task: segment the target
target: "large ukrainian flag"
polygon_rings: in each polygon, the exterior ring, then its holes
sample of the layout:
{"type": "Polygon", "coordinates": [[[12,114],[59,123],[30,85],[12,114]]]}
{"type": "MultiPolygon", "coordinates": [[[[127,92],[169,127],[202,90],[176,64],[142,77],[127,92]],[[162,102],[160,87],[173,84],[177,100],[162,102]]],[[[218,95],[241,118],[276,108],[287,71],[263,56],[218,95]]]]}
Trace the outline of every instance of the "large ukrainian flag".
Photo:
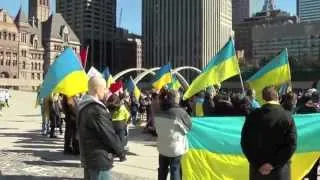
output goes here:
{"type": "Polygon", "coordinates": [[[161,90],[161,88],[169,83],[173,82],[172,81],[171,66],[172,65],[168,64],[164,66],[160,68],[160,69],[157,73],[154,81],[152,85],[156,90],[161,90]]]}
{"type": "Polygon", "coordinates": [[[135,97],[138,101],[139,100],[141,95],[141,91],[140,90],[134,82],[132,78],[130,76],[130,78],[127,84],[127,88],[128,92],[132,93],[135,97]]]}
{"type": "MultiPolygon", "coordinates": [[[[189,151],[183,156],[182,160],[183,180],[249,180],[249,164],[242,152],[240,143],[241,135],[241,131],[244,121],[244,117],[211,117],[209,118],[193,118],[192,125],[192,130],[188,133],[189,151]]],[[[319,141],[320,133],[320,114],[311,114],[307,115],[300,115],[294,116],[298,135],[297,149],[292,158],[291,167],[291,180],[301,180],[310,170],[320,156],[320,145],[319,141]]]]}
{"type": "Polygon", "coordinates": [[[277,86],[287,82],[291,81],[291,75],[289,63],[287,49],[283,49],[281,53],[266,65],[250,78],[247,82],[252,89],[255,89],[257,96],[257,100],[262,103],[263,102],[262,97],[262,90],[267,86],[273,85],[277,86]]]}
{"type": "Polygon", "coordinates": [[[40,89],[39,98],[40,99],[48,96],[52,93],[58,93],[63,94],[69,97],[88,91],[88,78],[78,58],[74,52],[72,48],[66,48],[61,54],[54,62],[49,68],[42,85],[40,89]]]}
{"type": "Polygon", "coordinates": [[[219,84],[225,80],[240,73],[240,71],[236,54],[233,41],[230,37],[230,39],[226,44],[210,62],[205,68],[201,74],[194,80],[188,89],[185,93],[183,99],[188,99],[202,90],[203,90],[208,87],[214,85],[219,84]]]}

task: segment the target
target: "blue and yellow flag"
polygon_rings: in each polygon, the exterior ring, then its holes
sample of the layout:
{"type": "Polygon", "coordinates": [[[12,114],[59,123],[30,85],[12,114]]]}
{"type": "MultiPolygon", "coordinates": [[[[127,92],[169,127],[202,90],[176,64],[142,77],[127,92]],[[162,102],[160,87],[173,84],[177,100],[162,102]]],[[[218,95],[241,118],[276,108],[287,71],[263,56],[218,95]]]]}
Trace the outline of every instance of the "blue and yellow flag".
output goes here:
{"type": "Polygon", "coordinates": [[[248,80],[247,81],[250,87],[256,91],[257,99],[260,103],[263,103],[262,94],[262,89],[266,87],[272,85],[278,86],[284,83],[291,81],[291,75],[288,57],[287,49],[283,49],[280,54],[271,61],[256,73],[248,80]]]}
{"type": "Polygon", "coordinates": [[[183,98],[184,100],[188,99],[202,90],[203,90],[210,86],[219,84],[225,80],[236,75],[240,73],[240,71],[236,54],[233,41],[231,38],[222,49],[218,53],[209,63],[205,68],[201,74],[194,80],[188,89],[185,93],[183,98]]]}
{"type": "Polygon", "coordinates": [[[182,86],[178,79],[174,76],[173,77],[172,82],[168,84],[168,88],[174,90],[179,90],[181,87],[182,86]]]}
{"type": "MultiPolygon", "coordinates": [[[[189,150],[182,158],[182,162],[183,180],[189,180],[249,180],[249,164],[245,156],[242,151],[240,143],[241,137],[241,132],[244,121],[244,117],[207,117],[205,118],[193,118],[191,131],[187,134],[189,145],[189,150]]],[[[320,131],[320,114],[311,114],[309,115],[298,115],[294,116],[297,129],[297,149],[291,160],[291,179],[296,180],[300,180],[308,173],[320,156],[320,145],[319,141],[320,131]]]]}
{"type": "Polygon", "coordinates": [[[140,90],[134,82],[131,77],[130,78],[127,84],[127,88],[128,92],[133,94],[137,100],[139,100],[141,95],[141,91],[140,90]]]}
{"type": "Polygon", "coordinates": [[[103,76],[107,82],[107,88],[111,87],[110,86],[114,81],[112,76],[109,70],[109,66],[108,68],[107,66],[103,72],[103,76]]]}
{"type": "Polygon", "coordinates": [[[69,97],[88,91],[88,78],[77,56],[74,52],[72,48],[66,48],[61,54],[53,63],[49,68],[42,85],[40,89],[39,98],[40,99],[44,98],[48,96],[53,93],[58,93],[63,94],[69,97]]]}
{"type": "Polygon", "coordinates": [[[160,68],[160,69],[157,73],[154,81],[152,85],[156,90],[161,90],[161,88],[169,83],[173,82],[172,81],[171,66],[172,65],[168,64],[164,66],[160,68]]]}

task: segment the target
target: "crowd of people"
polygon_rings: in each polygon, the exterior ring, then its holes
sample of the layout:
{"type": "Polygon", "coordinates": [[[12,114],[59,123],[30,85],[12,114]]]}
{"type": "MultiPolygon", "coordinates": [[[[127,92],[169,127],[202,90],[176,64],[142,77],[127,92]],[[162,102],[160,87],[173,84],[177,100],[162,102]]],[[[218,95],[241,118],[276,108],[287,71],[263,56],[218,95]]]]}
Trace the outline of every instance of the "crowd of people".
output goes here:
{"type": "MultiPolygon", "coordinates": [[[[63,134],[63,130],[62,125],[65,124],[64,140],[64,154],[71,154],[80,155],[82,164],[85,170],[85,179],[96,179],[103,176],[102,180],[110,178],[110,170],[112,167],[113,158],[118,157],[121,162],[126,160],[126,154],[129,150],[128,145],[129,126],[133,127],[142,123],[140,121],[146,121],[145,132],[158,137],[159,163],[159,173],[158,180],[165,180],[170,169],[172,180],[181,179],[180,159],[183,154],[187,152],[187,144],[186,133],[192,128],[191,117],[230,116],[242,116],[251,117],[254,112],[265,108],[267,106],[259,104],[256,98],[256,92],[251,89],[246,90],[246,94],[221,89],[215,86],[210,87],[186,101],[182,100],[182,92],[163,88],[160,92],[152,91],[143,93],[139,99],[128,93],[121,91],[114,93],[108,93],[105,80],[97,77],[92,77],[89,82],[89,89],[88,93],[73,97],[67,97],[62,95],[56,94],[42,100],[41,107],[43,117],[42,128],[42,134],[51,138],[56,138],[58,133],[63,134]]],[[[299,90],[274,97],[267,100],[272,103],[279,103],[279,107],[291,115],[296,113],[303,114],[320,112],[320,95],[318,90],[314,89],[310,89],[303,91],[299,90]]],[[[317,164],[308,176],[315,178],[317,169],[317,164]]],[[[268,167],[262,170],[265,173],[272,170],[268,167]]],[[[253,179],[259,179],[259,176],[253,176],[253,179]]]]}

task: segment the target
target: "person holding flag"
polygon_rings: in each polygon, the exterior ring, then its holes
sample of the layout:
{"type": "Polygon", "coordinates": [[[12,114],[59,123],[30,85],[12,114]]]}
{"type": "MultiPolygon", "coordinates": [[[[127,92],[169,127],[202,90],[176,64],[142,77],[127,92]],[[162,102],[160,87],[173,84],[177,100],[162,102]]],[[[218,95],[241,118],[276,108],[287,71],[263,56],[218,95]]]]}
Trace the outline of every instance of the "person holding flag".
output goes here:
{"type": "Polygon", "coordinates": [[[155,79],[152,85],[155,90],[160,91],[163,87],[172,82],[173,78],[172,79],[171,66],[172,65],[168,64],[160,68],[160,69],[156,74],[155,79]]]}
{"type": "Polygon", "coordinates": [[[114,83],[113,77],[112,76],[109,70],[109,67],[106,67],[102,74],[104,78],[107,82],[107,88],[109,88],[110,87],[112,83],[114,83]]]}
{"type": "Polygon", "coordinates": [[[256,95],[257,99],[260,104],[263,104],[262,91],[264,87],[273,85],[278,86],[291,81],[291,75],[289,62],[288,57],[287,49],[283,49],[278,56],[277,56],[266,65],[262,68],[250,78],[247,81],[250,87],[256,91],[256,95]]]}
{"type": "Polygon", "coordinates": [[[204,90],[208,87],[215,85],[219,85],[224,81],[229,78],[234,76],[240,74],[240,70],[233,41],[231,37],[230,39],[226,44],[209,63],[204,69],[200,75],[194,80],[193,81],[190,86],[185,93],[183,97],[184,100],[188,99],[200,92],[204,90]]]}
{"type": "Polygon", "coordinates": [[[132,122],[131,122],[134,127],[136,124],[137,118],[137,114],[139,106],[139,101],[141,96],[141,92],[140,90],[134,82],[132,78],[131,76],[128,82],[127,87],[128,92],[132,95],[131,105],[131,116],[132,122]]]}

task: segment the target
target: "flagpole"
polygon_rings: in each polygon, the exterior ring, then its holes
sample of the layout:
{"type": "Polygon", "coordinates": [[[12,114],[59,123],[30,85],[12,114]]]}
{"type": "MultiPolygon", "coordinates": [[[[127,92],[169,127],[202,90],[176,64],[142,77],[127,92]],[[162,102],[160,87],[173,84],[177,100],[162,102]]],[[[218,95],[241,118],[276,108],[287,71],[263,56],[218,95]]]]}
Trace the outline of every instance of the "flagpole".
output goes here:
{"type": "Polygon", "coordinates": [[[289,60],[288,52],[287,48],[285,48],[287,55],[288,59],[289,69],[288,73],[290,78],[290,81],[288,83],[288,87],[286,91],[287,94],[289,92],[287,92],[290,86],[291,90],[290,90],[292,93],[293,89],[293,85],[291,75],[291,66],[289,60]]]}
{"type": "Polygon", "coordinates": [[[86,56],[85,60],[84,69],[86,69],[87,60],[89,51],[89,45],[87,45],[86,52],[86,56]]]}
{"type": "MultiPolygon", "coordinates": [[[[240,68],[239,63],[239,58],[237,54],[237,53],[236,51],[236,55],[238,63],[239,76],[241,84],[242,90],[243,95],[245,95],[245,90],[243,81],[240,68]]],[[[230,37],[232,40],[232,42],[235,48],[234,36],[234,33],[235,32],[231,31],[230,37]]]]}
{"type": "Polygon", "coordinates": [[[244,96],[245,94],[245,90],[243,81],[240,68],[238,65],[239,69],[239,75],[242,88],[242,92],[244,96]]]}

